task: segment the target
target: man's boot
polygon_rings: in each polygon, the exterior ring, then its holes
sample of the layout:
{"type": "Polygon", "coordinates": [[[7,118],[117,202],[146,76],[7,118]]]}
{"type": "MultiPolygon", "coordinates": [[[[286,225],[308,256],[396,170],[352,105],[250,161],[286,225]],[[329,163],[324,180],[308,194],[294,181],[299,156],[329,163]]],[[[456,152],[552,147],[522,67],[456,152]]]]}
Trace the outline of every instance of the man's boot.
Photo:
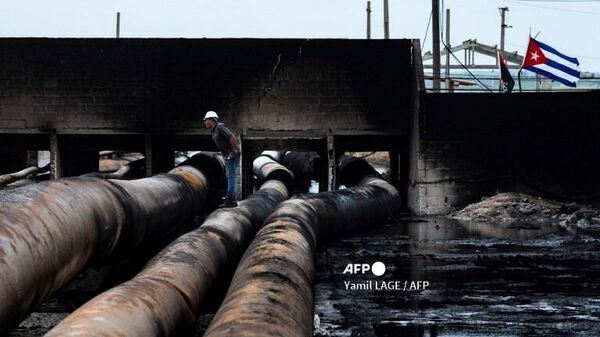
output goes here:
{"type": "Polygon", "coordinates": [[[224,200],[224,202],[217,207],[222,208],[227,208],[236,207],[237,205],[237,204],[236,200],[228,197],[227,196],[224,200]]]}

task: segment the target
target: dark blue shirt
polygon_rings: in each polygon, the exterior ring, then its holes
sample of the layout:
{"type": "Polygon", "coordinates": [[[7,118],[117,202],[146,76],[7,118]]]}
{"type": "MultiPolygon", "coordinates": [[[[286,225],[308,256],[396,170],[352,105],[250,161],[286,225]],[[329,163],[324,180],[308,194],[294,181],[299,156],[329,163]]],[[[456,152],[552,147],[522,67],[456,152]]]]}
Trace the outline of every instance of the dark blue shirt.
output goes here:
{"type": "MultiPolygon", "coordinates": [[[[231,151],[231,147],[229,139],[234,133],[226,127],[223,123],[217,122],[216,126],[212,130],[212,137],[218,149],[223,155],[228,155],[231,151]]],[[[240,149],[239,142],[238,144],[236,140],[237,151],[239,155],[240,149]]]]}

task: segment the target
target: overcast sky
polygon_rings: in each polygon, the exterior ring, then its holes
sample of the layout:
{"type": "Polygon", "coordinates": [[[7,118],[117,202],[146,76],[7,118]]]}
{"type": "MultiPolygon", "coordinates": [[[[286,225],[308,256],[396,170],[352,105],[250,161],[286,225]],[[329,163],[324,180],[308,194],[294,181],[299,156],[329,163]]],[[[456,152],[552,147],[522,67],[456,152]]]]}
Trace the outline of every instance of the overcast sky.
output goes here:
{"type": "MultiPolygon", "coordinates": [[[[366,0],[212,0],[179,0],[175,1],[157,0],[16,0],[3,2],[0,11],[0,37],[114,37],[116,12],[121,12],[121,37],[155,37],[216,38],[231,37],[276,38],[366,38],[366,0]]],[[[568,55],[578,57],[583,71],[600,72],[600,1],[443,0],[443,6],[451,9],[451,38],[453,46],[472,38],[489,45],[500,44],[500,17],[498,7],[510,7],[506,22],[514,27],[507,30],[506,49],[524,54],[530,27],[534,35],[540,32],[538,39],[568,55]]],[[[424,38],[431,9],[431,0],[390,0],[390,38],[424,38]]],[[[372,0],[372,38],[383,38],[383,0],[372,0]]],[[[423,50],[431,50],[431,29],[423,50]]]]}

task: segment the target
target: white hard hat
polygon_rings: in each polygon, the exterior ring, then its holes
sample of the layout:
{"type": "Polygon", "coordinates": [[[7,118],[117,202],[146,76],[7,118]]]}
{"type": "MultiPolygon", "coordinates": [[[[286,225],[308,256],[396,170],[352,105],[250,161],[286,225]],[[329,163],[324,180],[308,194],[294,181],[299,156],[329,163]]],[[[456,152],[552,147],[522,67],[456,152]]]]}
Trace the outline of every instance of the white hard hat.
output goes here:
{"type": "Polygon", "coordinates": [[[213,118],[217,119],[219,118],[216,112],[214,111],[208,111],[205,115],[204,120],[208,119],[209,118],[213,118]]]}

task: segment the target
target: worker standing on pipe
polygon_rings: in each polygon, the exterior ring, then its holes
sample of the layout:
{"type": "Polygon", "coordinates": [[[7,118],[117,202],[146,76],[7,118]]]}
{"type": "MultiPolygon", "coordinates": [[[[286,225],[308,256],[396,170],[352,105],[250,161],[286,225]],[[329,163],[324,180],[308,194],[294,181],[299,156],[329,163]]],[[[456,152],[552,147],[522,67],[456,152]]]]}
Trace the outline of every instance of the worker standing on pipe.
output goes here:
{"type": "Polygon", "coordinates": [[[218,149],[223,155],[226,161],[225,167],[227,182],[227,195],[223,204],[219,206],[221,208],[237,206],[236,197],[236,173],[240,158],[240,148],[236,137],[232,131],[227,128],[224,124],[218,121],[219,117],[215,111],[209,111],[205,114],[204,123],[206,128],[211,129],[213,141],[214,141],[218,149]]]}

